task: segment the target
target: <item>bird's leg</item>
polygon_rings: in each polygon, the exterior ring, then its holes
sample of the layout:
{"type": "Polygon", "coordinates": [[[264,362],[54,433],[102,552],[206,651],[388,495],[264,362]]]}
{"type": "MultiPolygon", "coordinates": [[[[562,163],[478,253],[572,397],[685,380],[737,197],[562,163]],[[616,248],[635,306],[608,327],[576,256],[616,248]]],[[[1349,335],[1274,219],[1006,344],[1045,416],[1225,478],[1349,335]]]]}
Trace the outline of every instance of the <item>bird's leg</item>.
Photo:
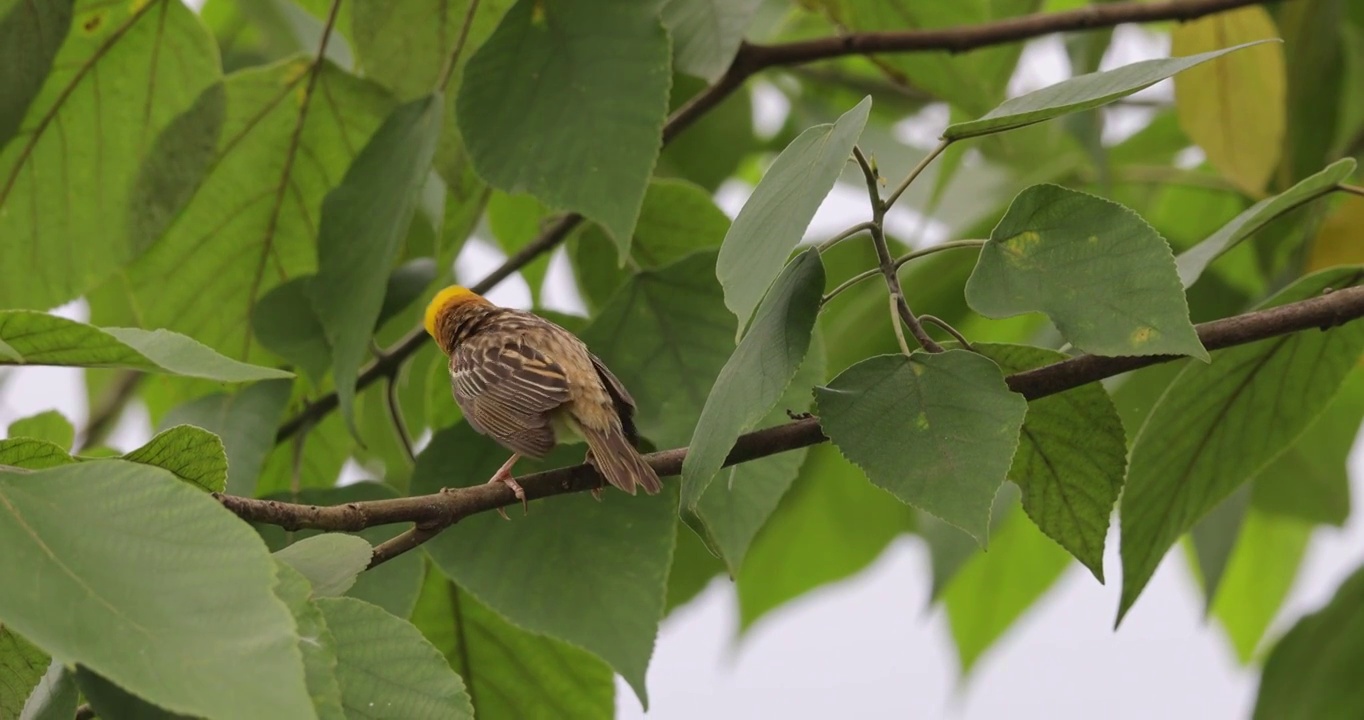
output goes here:
{"type": "MultiPolygon", "coordinates": [[[[510,488],[523,505],[523,515],[528,513],[527,499],[524,490],[511,474],[511,470],[520,457],[520,453],[513,453],[509,459],[497,470],[487,483],[501,483],[510,488]]],[[[496,511],[505,519],[509,519],[504,509],[500,507],[496,511]]]]}

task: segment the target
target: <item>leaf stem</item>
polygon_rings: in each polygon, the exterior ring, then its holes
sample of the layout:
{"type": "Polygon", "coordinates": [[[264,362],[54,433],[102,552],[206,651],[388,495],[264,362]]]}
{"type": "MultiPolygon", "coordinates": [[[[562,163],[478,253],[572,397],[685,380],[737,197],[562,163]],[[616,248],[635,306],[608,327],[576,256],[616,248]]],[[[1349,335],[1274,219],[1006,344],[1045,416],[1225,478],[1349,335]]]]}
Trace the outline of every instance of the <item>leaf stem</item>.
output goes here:
{"type": "Polygon", "coordinates": [[[1358,196],[1364,197],[1364,187],[1341,183],[1337,185],[1337,189],[1344,192],[1358,196]]]}
{"type": "Polygon", "coordinates": [[[964,248],[979,248],[985,246],[986,240],[969,239],[941,243],[914,251],[902,256],[894,261],[894,266],[897,270],[910,261],[943,251],[964,248]]]}
{"type": "Polygon", "coordinates": [[[890,318],[895,336],[903,354],[908,357],[912,352],[908,344],[903,331],[901,320],[897,313],[898,309],[897,298],[892,294],[888,296],[889,304],[890,318]]]}
{"type": "Polygon", "coordinates": [[[883,203],[886,208],[893,206],[898,199],[918,176],[925,170],[927,166],[947,148],[951,141],[945,139],[929,151],[909,173],[905,178],[890,194],[883,203]]]}
{"type": "MultiPolygon", "coordinates": [[[[897,271],[909,261],[942,251],[963,248],[981,247],[988,241],[972,239],[946,242],[911,252],[898,258],[893,262],[897,271]]],[[[882,270],[878,267],[861,272],[845,281],[825,295],[821,300],[821,304],[826,303],[858,283],[881,274],[882,270]]]]}
{"type": "Polygon", "coordinates": [[[946,332],[959,342],[965,349],[974,351],[973,346],[958,330],[942,319],[930,314],[923,314],[918,317],[922,322],[936,326],[946,332]]]}
{"type": "Polygon", "coordinates": [[[440,91],[444,92],[447,88],[466,43],[471,26],[479,5],[479,0],[471,0],[468,7],[456,42],[441,71],[437,85],[440,91]]]}
{"type": "Polygon", "coordinates": [[[821,243],[817,247],[818,251],[821,255],[841,242],[858,234],[864,231],[870,231],[873,225],[870,221],[858,223],[858,224],[846,229],[835,236],[821,243]]]}

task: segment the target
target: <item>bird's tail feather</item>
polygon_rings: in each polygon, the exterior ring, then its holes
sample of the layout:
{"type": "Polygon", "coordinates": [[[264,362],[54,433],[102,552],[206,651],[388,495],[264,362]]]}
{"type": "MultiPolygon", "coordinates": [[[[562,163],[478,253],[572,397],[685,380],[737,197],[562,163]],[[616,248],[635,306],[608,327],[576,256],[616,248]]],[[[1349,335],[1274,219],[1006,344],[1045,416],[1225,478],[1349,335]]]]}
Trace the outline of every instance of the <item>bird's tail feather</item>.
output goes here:
{"type": "Polygon", "coordinates": [[[647,494],[657,494],[661,489],[661,484],[654,470],[632,445],[626,439],[619,429],[598,430],[581,427],[582,433],[589,447],[587,461],[612,485],[632,495],[636,494],[636,485],[643,487],[647,494]]]}

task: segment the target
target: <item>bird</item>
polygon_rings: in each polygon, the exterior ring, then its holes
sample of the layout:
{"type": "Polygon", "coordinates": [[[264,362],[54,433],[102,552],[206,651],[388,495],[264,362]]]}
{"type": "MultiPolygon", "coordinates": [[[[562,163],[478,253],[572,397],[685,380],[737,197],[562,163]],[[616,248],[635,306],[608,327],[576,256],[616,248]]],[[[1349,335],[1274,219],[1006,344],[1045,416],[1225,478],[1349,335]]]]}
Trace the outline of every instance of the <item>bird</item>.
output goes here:
{"type": "Polygon", "coordinates": [[[513,453],[488,482],[507,484],[526,511],[527,497],[511,471],[521,457],[541,458],[559,443],[587,442],[586,461],[610,484],[632,495],[641,487],[650,495],[662,490],[657,474],[637,450],[638,434],[634,421],[636,403],[622,383],[577,336],[555,323],[530,312],[497,306],[468,288],[454,284],[437,292],[426,308],[423,326],[449,360],[453,397],[471,427],[513,453]]]}

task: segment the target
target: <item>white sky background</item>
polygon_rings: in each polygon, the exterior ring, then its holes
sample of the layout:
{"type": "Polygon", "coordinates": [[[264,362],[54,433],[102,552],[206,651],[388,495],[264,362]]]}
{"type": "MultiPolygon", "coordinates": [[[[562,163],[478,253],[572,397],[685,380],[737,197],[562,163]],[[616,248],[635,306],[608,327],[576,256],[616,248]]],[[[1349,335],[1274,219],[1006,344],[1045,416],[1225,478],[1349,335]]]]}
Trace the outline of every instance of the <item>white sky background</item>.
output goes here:
{"type": "MultiPolygon", "coordinates": [[[[970,679],[958,679],[956,656],[941,609],[927,607],[930,571],[927,549],[918,538],[901,537],[868,570],[844,582],[821,589],[767,616],[738,642],[736,600],[731,582],[717,578],[701,595],[664,622],[648,677],[653,719],[789,717],[1042,718],[1247,718],[1256,690],[1256,673],[1239,667],[1217,624],[1202,620],[1202,601],[1178,550],[1170,554],[1119,631],[1111,630],[1118,600],[1117,536],[1109,533],[1108,586],[1101,586],[1076,563],[979,663],[970,679]]],[[[1344,530],[1318,529],[1276,630],[1328,600],[1339,582],[1364,560],[1364,453],[1358,443],[1351,461],[1354,493],[1352,518],[1344,530]]],[[[59,368],[27,368],[0,374],[0,428],[18,418],[55,407],[80,425],[88,414],[79,371],[59,368]]],[[[1068,63],[1057,39],[1030,43],[1010,90],[1016,95],[1068,76],[1068,63]]],[[[811,227],[811,238],[825,237],[866,218],[866,198],[855,188],[837,188],[821,208],[811,227]]],[[[1104,63],[1105,68],[1168,54],[1168,42],[1145,32],[1122,27],[1104,63]]],[[[570,311],[582,308],[561,252],[552,263],[546,303],[570,311]]],[[[503,258],[486,243],[470,243],[456,265],[461,279],[478,278],[503,258]]],[[[895,129],[901,141],[927,146],[939,134],[945,114],[930,111],[895,129]]],[[[145,411],[134,407],[109,441],[115,447],[134,448],[151,435],[145,411]]],[[[786,110],[783,97],[770,88],[757,94],[755,120],[761,130],[779,125],[786,110]]],[[[1131,133],[1149,120],[1148,111],[1130,108],[1110,117],[1109,142],[1131,133]]],[[[528,287],[516,276],[489,295],[496,302],[525,308],[529,303],[528,287]]],[[[752,189],[729,183],[717,195],[721,205],[732,217],[752,189]]],[[[638,702],[624,683],[617,683],[618,717],[644,717],[638,702]]],[[[913,212],[898,210],[889,220],[902,237],[919,226],[913,212]]],[[[60,313],[80,320],[88,314],[82,301],[61,308],[60,313]]],[[[1169,99],[1167,82],[1138,96],[1169,99]]],[[[926,238],[942,240],[942,231],[930,223],[926,238]]]]}

